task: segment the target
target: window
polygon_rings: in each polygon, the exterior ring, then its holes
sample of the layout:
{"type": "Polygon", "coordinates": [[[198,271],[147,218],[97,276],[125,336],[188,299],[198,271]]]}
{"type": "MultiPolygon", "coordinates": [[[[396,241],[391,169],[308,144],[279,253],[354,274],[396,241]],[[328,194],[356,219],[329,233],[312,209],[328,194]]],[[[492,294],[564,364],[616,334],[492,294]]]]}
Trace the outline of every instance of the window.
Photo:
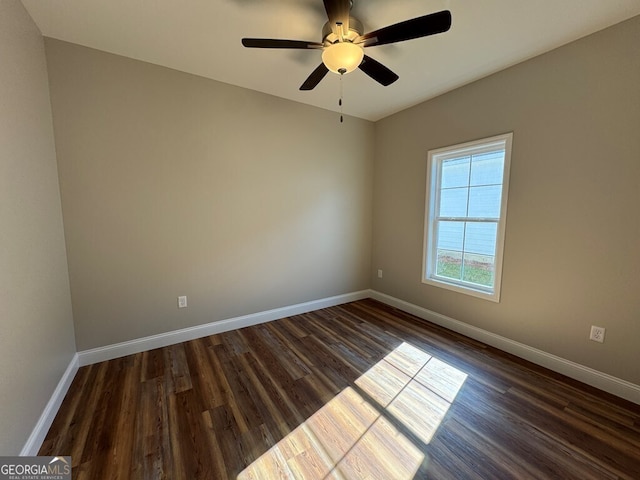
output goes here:
{"type": "Polygon", "coordinates": [[[429,151],[427,169],[427,195],[422,282],[499,302],[507,200],[512,133],[477,141],[429,151]]]}

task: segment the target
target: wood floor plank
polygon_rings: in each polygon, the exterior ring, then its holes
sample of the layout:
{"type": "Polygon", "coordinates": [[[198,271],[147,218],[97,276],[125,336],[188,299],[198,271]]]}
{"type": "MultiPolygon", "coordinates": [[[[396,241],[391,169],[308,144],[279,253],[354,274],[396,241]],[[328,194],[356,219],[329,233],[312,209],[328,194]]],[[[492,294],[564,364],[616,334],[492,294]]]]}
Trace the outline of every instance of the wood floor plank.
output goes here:
{"type": "Polygon", "coordinates": [[[132,363],[124,368],[122,374],[118,413],[113,426],[115,430],[113,445],[110,457],[111,461],[108,469],[111,473],[105,476],[119,480],[127,480],[130,476],[131,467],[137,462],[131,455],[134,448],[135,430],[135,424],[141,391],[140,386],[142,355],[131,356],[132,363]]]}
{"type": "Polygon", "coordinates": [[[228,400],[227,383],[218,367],[217,360],[211,350],[211,344],[204,339],[197,339],[185,344],[184,352],[186,363],[188,367],[191,388],[181,390],[186,391],[193,389],[198,392],[204,409],[208,410],[225,404],[228,400]]]}
{"type": "Polygon", "coordinates": [[[166,347],[80,368],[41,448],[40,455],[71,455],[74,480],[112,479],[384,479],[535,479],[556,478],[582,480],[640,478],[640,407],[373,300],[367,299],[166,347]]]}
{"type": "Polygon", "coordinates": [[[167,392],[178,393],[188,390],[192,388],[191,376],[186,357],[185,348],[185,344],[181,343],[163,348],[163,355],[165,367],[165,380],[167,388],[167,392]]]}
{"type": "Polygon", "coordinates": [[[162,349],[154,349],[152,350],[143,352],[141,355],[142,359],[141,376],[140,381],[144,381],[159,377],[164,377],[164,354],[162,349]]]}
{"type": "Polygon", "coordinates": [[[242,364],[238,361],[238,357],[234,355],[223,346],[217,346],[213,348],[213,354],[217,359],[216,365],[221,371],[221,376],[224,378],[229,389],[227,400],[228,405],[237,405],[232,410],[239,426],[241,433],[256,428],[267,420],[262,417],[261,409],[256,406],[257,400],[255,391],[249,379],[247,374],[242,368],[242,364]]]}
{"type": "Polygon", "coordinates": [[[174,455],[174,472],[171,478],[200,479],[204,480],[212,478],[215,468],[212,463],[206,427],[202,414],[201,403],[192,390],[170,395],[170,421],[169,426],[173,436],[171,444],[171,450],[174,455]]]}
{"type": "Polygon", "coordinates": [[[156,378],[141,383],[140,389],[140,411],[136,418],[133,452],[134,459],[131,470],[134,477],[146,480],[156,479],[161,480],[168,479],[172,470],[170,450],[170,442],[167,396],[165,388],[165,383],[162,379],[156,378]]]}

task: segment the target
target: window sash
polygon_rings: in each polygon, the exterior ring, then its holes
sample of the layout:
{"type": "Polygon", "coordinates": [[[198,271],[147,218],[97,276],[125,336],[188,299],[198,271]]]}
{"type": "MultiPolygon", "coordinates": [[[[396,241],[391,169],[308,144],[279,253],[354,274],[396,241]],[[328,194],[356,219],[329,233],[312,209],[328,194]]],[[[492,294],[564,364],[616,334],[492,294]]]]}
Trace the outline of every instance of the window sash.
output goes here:
{"type": "MultiPolygon", "coordinates": [[[[504,239],[512,133],[456,146],[430,151],[428,164],[424,248],[422,282],[476,296],[498,302],[500,297],[502,265],[502,256],[504,245],[504,239]],[[502,171],[502,183],[493,185],[501,185],[498,217],[481,217],[472,215],[460,216],[439,215],[441,195],[446,188],[442,188],[443,165],[445,161],[465,157],[471,162],[473,156],[490,153],[504,152],[502,171]],[[490,255],[493,260],[492,287],[464,280],[464,270],[461,271],[460,280],[438,275],[438,231],[441,222],[465,222],[469,224],[491,223],[496,225],[494,253],[490,255]]],[[[465,250],[466,231],[464,232],[462,254],[475,255],[475,252],[465,250]]],[[[459,187],[469,189],[476,187],[470,181],[459,187]]],[[[469,214],[469,202],[465,213],[469,214]]],[[[468,168],[470,178],[472,166],[468,168]]]]}
{"type": "Polygon", "coordinates": [[[498,244],[498,228],[496,228],[496,238],[494,239],[495,247],[491,253],[478,253],[467,249],[467,234],[466,227],[462,237],[463,244],[461,250],[444,248],[438,244],[438,239],[440,228],[440,223],[445,222],[456,222],[465,224],[470,223],[484,224],[488,223],[492,224],[499,225],[499,219],[491,218],[486,219],[465,217],[438,217],[433,221],[432,232],[433,239],[432,246],[432,250],[429,257],[431,261],[430,269],[432,277],[446,283],[452,283],[467,288],[471,288],[489,293],[493,293],[496,285],[495,280],[495,273],[498,244]],[[493,281],[491,286],[489,286],[470,281],[464,279],[465,275],[465,264],[464,260],[467,255],[489,256],[493,258],[493,281]],[[461,278],[457,279],[438,274],[438,251],[443,250],[461,253],[461,278]]]}

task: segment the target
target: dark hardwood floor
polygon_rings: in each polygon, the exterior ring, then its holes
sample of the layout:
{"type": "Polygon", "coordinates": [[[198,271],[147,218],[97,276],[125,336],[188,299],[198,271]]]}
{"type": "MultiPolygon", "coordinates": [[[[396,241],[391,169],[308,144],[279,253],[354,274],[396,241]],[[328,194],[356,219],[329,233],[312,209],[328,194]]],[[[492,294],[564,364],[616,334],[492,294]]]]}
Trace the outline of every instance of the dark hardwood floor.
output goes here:
{"type": "Polygon", "coordinates": [[[364,300],[80,368],[41,449],[39,455],[72,455],[73,479],[269,479],[274,478],[461,479],[607,479],[611,478],[640,479],[640,406],[629,403],[372,300],[364,300]]]}

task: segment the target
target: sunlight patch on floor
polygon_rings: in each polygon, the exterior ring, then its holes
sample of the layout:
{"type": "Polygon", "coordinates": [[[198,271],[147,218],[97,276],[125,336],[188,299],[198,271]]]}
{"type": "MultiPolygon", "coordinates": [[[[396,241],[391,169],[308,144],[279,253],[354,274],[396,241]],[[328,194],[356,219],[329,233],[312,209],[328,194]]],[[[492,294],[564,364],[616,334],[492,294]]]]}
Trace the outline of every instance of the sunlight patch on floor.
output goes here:
{"type": "Polygon", "coordinates": [[[403,343],[355,381],[356,388],[347,387],[318,411],[239,474],[237,480],[262,479],[390,479],[412,479],[424,459],[424,453],[394,426],[394,422],[400,423],[424,443],[429,443],[466,378],[466,374],[407,343],[403,343]],[[373,405],[359,393],[358,389],[373,400],[373,405]]]}
{"type": "Polygon", "coordinates": [[[429,443],[467,377],[465,373],[407,343],[403,343],[359,378],[355,383],[389,413],[425,443],[429,443]]]}

